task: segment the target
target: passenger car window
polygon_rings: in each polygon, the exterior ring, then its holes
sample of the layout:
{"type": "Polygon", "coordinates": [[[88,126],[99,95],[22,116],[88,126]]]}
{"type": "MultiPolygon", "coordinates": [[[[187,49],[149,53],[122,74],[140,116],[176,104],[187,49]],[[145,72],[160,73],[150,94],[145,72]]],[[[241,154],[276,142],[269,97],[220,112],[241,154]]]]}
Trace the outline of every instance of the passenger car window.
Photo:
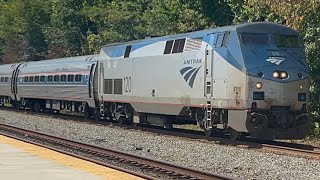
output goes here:
{"type": "Polygon", "coordinates": [[[30,76],[29,78],[29,82],[33,82],[34,80],[34,76],[30,76]]]}
{"type": "Polygon", "coordinates": [[[46,81],[51,82],[52,82],[53,78],[53,77],[54,76],[50,75],[48,76],[48,80],[46,81]]]}
{"type": "Polygon", "coordinates": [[[267,34],[251,33],[242,33],[241,35],[241,39],[244,45],[269,45],[270,43],[269,44],[269,39],[267,34]]]}
{"type": "Polygon", "coordinates": [[[35,76],[34,80],[35,82],[39,82],[39,76],[35,76]]]}
{"type": "Polygon", "coordinates": [[[61,75],[60,80],[62,82],[66,82],[66,75],[61,75]]]}
{"type": "Polygon", "coordinates": [[[45,80],[45,76],[41,75],[43,76],[40,76],[40,82],[44,82],[45,80]]]}
{"type": "Polygon", "coordinates": [[[4,82],[4,77],[1,77],[0,80],[2,82],[4,82]]]}
{"type": "Polygon", "coordinates": [[[26,76],[24,78],[24,82],[28,82],[29,78],[30,77],[26,76]]]}
{"type": "Polygon", "coordinates": [[[8,82],[8,77],[5,77],[5,82],[8,82]]]}
{"type": "Polygon", "coordinates": [[[81,79],[82,75],[80,74],[76,74],[75,77],[75,82],[81,82],[81,79]]]}
{"type": "Polygon", "coordinates": [[[55,82],[59,82],[59,75],[54,75],[54,77],[53,81],[55,82]]]}
{"type": "Polygon", "coordinates": [[[73,82],[74,80],[74,75],[68,75],[67,80],[69,82],[73,82]]]}

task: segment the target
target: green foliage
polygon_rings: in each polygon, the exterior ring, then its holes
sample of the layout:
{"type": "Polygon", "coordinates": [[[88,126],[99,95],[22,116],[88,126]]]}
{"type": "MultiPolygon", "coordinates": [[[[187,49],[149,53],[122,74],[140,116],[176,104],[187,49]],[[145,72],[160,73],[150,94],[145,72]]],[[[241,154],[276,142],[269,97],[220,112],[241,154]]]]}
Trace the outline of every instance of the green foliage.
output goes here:
{"type": "Polygon", "coordinates": [[[311,69],[311,75],[312,79],[311,88],[311,95],[310,100],[311,98],[310,108],[316,117],[318,122],[320,122],[320,66],[320,21],[319,23],[320,15],[320,4],[313,4],[311,3],[307,5],[306,14],[302,22],[301,28],[301,32],[304,36],[304,39],[307,46],[306,53],[309,65],[311,69]]]}
{"type": "Polygon", "coordinates": [[[55,1],[51,1],[50,6],[50,23],[44,27],[43,31],[48,45],[48,51],[47,58],[61,57],[70,56],[80,55],[86,53],[86,32],[87,30],[85,18],[81,12],[83,8],[84,1],[80,0],[67,0],[65,1],[59,0],[55,1]]]}
{"type": "Polygon", "coordinates": [[[191,8],[189,4],[184,4],[177,0],[155,0],[150,4],[150,8],[144,13],[143,19],[147,22],[146,26],[146,30],[148,34],[158,36],[183,32],[191,31],[199,29],[204,29],[208,23],[208,19],[202,14],[195,10],[191,8]]]}
{"type": "MultiPolygon", "coordinates": [[[[88,7],[84,8],[83,13],[86,17],[88,22],[94,24],[96,28],[93,28],[88,31],[88,45],[91,52],[98,52],[101,46],[108,43],[132,40],[144,38],[150,36],[160,36],[164,35],[197,30],[198,29],[204,29],[210,25],[210,19],[201,13],[201,11],[206,8],[204,3],[199,1],[196,6],[193,1],[171,0],[135,0],[131,1],[123,0],[114,0],[109,3],[100,4],[93,7],[88,7]]],[[[232,22],[230,17],[228,23],[232,22]]]]}
{"type": "Polygon", "coordinates": [[[236,15],[233,21],[237,23],[242,22],[253,22],[262,21],[279,22],[279,16],[274,13],[273,12],[270,6],[266,6],[265,2],[263,2],[256,0],[244,0],[244,2],[238,2],[231,4],[231,7],[233,7],[233,9],[237,11],[236,15]]]}
{"type": "Polygon", "coordinates": [[[3,24],[0,27],[0,38],[4,44],[1,45],[3,56],[5,62],[13,62],[33,60],[41,60],[42,52],[45,51],[46,47],[41,27],[48,22],[49,17],[45,9],[47,7],[46,2],[39,0],[32,0],[28,1],[18,0],[13,0],[11,1],[5,1],[1,2],[0,11],[1,12],[0,19],[0,24],[3,24]]]}
{"type": "Polygon", "coordinates": [[[0,56],[7,62],[35,60],[87,54],[94,53],[98,53],[101,46],[110,43],[144,38],[150,36],[157,36],[197,30],[218,25],[224,25],[231,24],[233,17],[231,9],[224,0],[213,1],[209,0],[110,0],[50,0],[46,1],[40,0],[32,0],[28,1],[18,0],[14,0],[8,1],[0,0],[0,23],[4,25],[0,27],[0,48],[0,56]]]}
{"type": "MultiPolygon", "coordinates": [[[[228,25],[232,24],[232,22],[234,18],[234,13],[229,5],[227,0],[182,0],[181,2],[188,4],[191,8],[204,15],[204,17],[208,18],[211,27],[228,25]]],[[[234,1],[231,2],[235,3],[234,1]]]]}

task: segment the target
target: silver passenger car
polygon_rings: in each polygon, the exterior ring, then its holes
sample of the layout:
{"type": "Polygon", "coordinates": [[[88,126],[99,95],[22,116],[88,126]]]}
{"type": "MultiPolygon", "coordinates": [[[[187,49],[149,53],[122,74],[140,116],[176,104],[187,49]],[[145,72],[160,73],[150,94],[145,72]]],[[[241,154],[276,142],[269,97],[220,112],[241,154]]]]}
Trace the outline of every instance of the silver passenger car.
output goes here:
{"type": "Polygon", "coordinates": [[[28,62],[23,64],[19,69],[17,80],[17,89],[16,96],[22,107],[27,107],[35,111],[38,111],[42,109],[50,109],[58,111],[62,109],[73,109],[73,110],[81,108],[85,105],[91,106],[95,106],[93,95],[93,86],[92,79],[98,58],[98,56],[91,55],[89,56],[83,56],[66,58],[41,61],[28,62]]]}
{"type": "Polygon", "coordinates": [[[3,105],[4,103],[8,103],[12,101],[15,101],[15,95],[16,87],[15,89],[16,80],[15,75],[17,72],[17,68],[22,64],[16,63],[18,64],[10,64],[0,65],[0,105],[3,105]]]}

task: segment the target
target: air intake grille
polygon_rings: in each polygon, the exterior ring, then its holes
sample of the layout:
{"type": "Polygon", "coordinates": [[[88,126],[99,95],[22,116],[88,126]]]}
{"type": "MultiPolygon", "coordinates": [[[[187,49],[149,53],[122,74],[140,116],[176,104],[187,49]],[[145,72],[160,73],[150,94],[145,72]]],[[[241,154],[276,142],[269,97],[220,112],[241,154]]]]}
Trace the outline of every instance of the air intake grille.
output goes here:
{"type": "Polygon", "coordinates": [[[114,94],[122,94],[122,79],[114,79],[114,94]]]}
{"type": "Polygon", "coordinates": [[[104,94],[112,94],[113,80],[114,79],[105,79],[104,82],[104,94]]]}
{"type": "Polygon", "coordinates": [[[202,43],[202,38],[196,38],[194,39],[188,39],[186,45],[184,52],[185,50],[185,52],[192,51],[197,51],[201,49],[202,43]]]}

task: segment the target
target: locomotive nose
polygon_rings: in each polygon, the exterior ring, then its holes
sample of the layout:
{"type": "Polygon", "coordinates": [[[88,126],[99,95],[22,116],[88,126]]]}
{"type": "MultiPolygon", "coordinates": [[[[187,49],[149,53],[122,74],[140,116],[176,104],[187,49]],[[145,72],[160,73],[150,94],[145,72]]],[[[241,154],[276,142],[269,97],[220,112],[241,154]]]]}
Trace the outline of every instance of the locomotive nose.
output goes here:
{"type": "MultiPolygon", "coordinates": [[[[256,77],[252,77],[248,76],[248,87],[250,96],[253,101],[257,101],[257,107],[265,109],[269,109],[273,106],[289,106],[295,109],[301,109],[301,103],[305,103],[308,99],[309,79],[295,80],[290,81],[290,78],[284,79],[279,79],[275,77],[269,79],[256,77]]],[[[247,106],[251,106],[250,102],[247,106]]]]}

